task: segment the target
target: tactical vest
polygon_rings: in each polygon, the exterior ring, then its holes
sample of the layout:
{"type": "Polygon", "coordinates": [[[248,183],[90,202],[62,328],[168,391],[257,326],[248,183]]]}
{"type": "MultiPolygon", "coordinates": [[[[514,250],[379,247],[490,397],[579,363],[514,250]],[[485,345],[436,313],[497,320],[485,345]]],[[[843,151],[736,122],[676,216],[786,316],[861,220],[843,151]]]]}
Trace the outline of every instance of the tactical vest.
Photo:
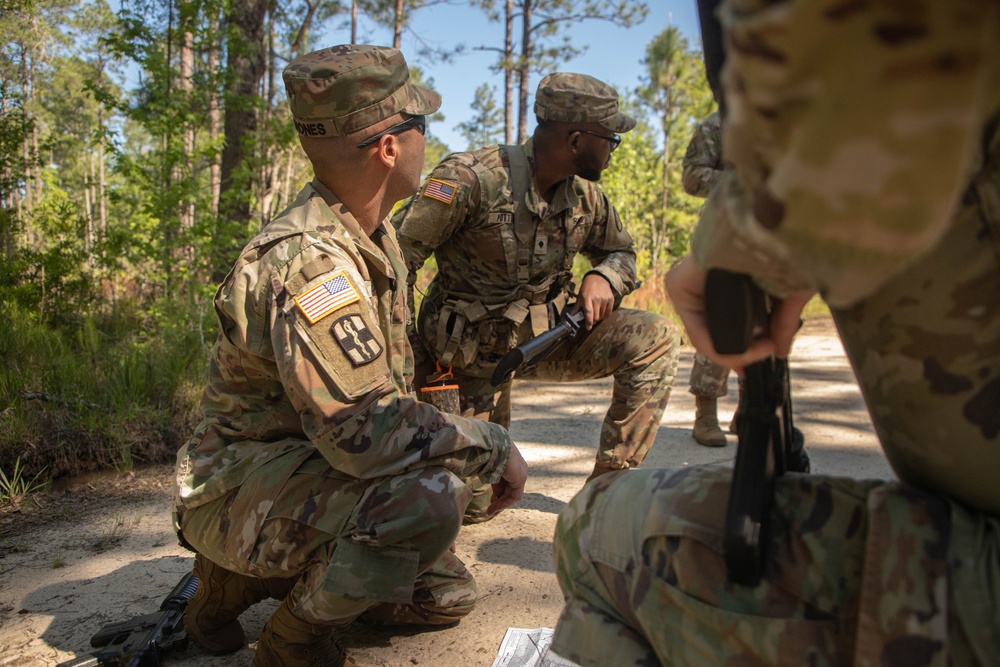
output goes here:
{"type": "MultiPolygon", "coordinates": [[[[507,248],[506,257],[510,281],[517,286],[510,294],[492,297],[466,293],[447,285],[442,285],[445,295],[438,319],[435,349],[440,350],[439,361],[445,367],[457,363],[458,368],[471,366],[479,351],[479,336],[470,335],[469,327],[493,326],[505,339],[492,349],[493,353],[502,353],[516,345],[520,326],[526,319],[530,321],[532,337],[548,330],[576,290],[572,282],[572,265],[581,245],[570,230],[572,208],[563,212],[563,224],[566,234],[561,270],[546,276],[537,284],[530,284],[530,265],[537,227],[525,200],[531,185],[531,172],[523,145],[500,146],[501,159],[506,154],[513,207],[513,227],[516,249],[507,248]]],[[[486,173],[486,166],[478,161],[469,166],[480,180],[486,173]]]]}

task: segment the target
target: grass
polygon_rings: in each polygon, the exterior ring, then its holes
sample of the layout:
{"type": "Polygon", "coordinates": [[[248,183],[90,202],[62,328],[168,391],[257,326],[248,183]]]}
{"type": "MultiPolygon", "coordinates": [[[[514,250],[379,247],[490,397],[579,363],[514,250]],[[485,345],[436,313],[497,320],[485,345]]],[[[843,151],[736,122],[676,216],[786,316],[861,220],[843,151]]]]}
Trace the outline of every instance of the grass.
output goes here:
{"type": "Polygon", "coordinates": [[[107,550],[119,544],[131,534],[142,519],[142,513],[129,516],[122,514],[116,515],[111,522],[91,545],[92,550],[99,552],[107,550]]]}
{"type": "Polygon", "coordinates": [[[70,325],[57,326],[39,322],[36,313],[19,311],[16,305],[0,302],[0,356],[6,360],[0,373],[0,471],[15,471],[1,480],[0,495],[22,496],[25,482],[39,480],[43,470],[53,478],[95,470],[129,471],[141,463],[171,461],[179,445],[191,430],[206,367],[207,350],[202,341],[214,339],[214,331],[202,331],[202,322],[211,321],[190,303],[155,303],[142,308],[125,300],[77,317],[70,325]]]}
{"type": "Polygon", "coordinates": [[[45,469],[38,472],[29,480],[26,476],[19,456],[15,462],[13,469],[10,476],[0,467],[0,503],[11,503],[16,507],[20,501],[30,494],[45,487],[49,481],[45,480],[38,482],[45,469]]]}

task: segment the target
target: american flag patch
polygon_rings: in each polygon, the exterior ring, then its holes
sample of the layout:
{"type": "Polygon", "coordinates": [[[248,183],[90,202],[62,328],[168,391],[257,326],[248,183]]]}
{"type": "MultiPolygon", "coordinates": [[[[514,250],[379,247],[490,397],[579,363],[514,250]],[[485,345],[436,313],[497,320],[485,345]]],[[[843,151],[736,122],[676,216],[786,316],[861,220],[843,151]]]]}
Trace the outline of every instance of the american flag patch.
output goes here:
{"type": "Polygon", "coordinates": [[[317,286],[294,298],[296,304],[310,324],[314,324],[327,315],[342,307],[360,300],[360,295],[352,284],[345,271],[340,270],[331,279],[317,286]]]}
{"type": "Polygon", "coordinates": [[[440,201],[446,204],[451,204],[457,191],[457,185],[433,178],[429,178],[425,187],[424,196],[440,201]]]}

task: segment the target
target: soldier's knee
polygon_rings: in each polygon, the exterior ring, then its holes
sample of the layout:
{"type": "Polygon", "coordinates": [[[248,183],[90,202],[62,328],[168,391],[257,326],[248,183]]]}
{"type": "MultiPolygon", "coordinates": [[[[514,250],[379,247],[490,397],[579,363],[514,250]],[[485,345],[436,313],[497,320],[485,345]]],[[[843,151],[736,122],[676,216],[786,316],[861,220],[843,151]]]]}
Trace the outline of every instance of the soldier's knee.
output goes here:
{"type": "Polygon", "coordinates": [[[679,356],[679,352],[681,337],[675,326],[667,317],[646,311],[635,310],[625,313],[625,319],[622,323],[623,330],[627,331],[626,345],[633,351],[633,356],[653,359],[664,356],[675,359],[679,356]]]}
{"type": "Polygon", "coordinates": [[[380,543],[418,551],[422,563],[432,563],[453,544],[460,530],[465,509],[473,496],[469,487],[453,473],[442,468],[431,467],[408,475],[408,479],[395,490],[399,495],[390,513],[376,518],[362,516],[361,525],[376,525],[380,543]]]}

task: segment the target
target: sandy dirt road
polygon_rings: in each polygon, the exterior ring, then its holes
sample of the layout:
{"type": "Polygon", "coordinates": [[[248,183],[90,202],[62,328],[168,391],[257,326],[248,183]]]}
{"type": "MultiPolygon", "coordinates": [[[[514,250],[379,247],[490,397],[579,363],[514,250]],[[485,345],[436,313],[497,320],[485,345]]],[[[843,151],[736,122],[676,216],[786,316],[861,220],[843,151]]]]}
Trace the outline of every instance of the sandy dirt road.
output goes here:
{"type": "MultiPolygon", "coordinates": [[[[87,651],[89,639],[102,625],[153,611],[192,564],[192,555],[178,546],[171,531],[169,513],[170,470],[163,466],[128,477],[84,480],[74,490],[48,492],[26,502],[21,514],[0,514],[0,667],[53,665],[87,651]]],[[[562,602],[551,560],[551,539],[558,511],[579,489],[591,469],[602,417],[610,399],[610,380],[571,384],[521,383],[515,387],[512,434],[531,468],[524,501],[490,522],[464,528],[457,542],[457,553],[476,575],[482,597],[473,613],[456,627],[428,632],[349,625],[340,639],[361,666],[490,667],[507,627],[554,627],[562,602]]],[[[805,324],[792,356],[795,420],[806,436],[814,472],[865,478],[888,478],[893,476],[876,442],[870,421],[832,325],[823,320],[805,324]]],[[[693,352],[686,347],[671,401],[645,466],[731,465],[735,455],[735,436],[726,448],[702,448],[689,436],[695,403],[687,388],[693,352]]],[[[211,658],[192,647],[169,658],[166,664],[181,667],[209,667],[250,664],[258,632],[276,603],[267,601],[251,609],[242,618],[249,646],[231,657],[211,658]]],[[[730,376],[730,394],[720,402],[720,419],[727,423],[735,406],[735,377],[730,376]]]]}

